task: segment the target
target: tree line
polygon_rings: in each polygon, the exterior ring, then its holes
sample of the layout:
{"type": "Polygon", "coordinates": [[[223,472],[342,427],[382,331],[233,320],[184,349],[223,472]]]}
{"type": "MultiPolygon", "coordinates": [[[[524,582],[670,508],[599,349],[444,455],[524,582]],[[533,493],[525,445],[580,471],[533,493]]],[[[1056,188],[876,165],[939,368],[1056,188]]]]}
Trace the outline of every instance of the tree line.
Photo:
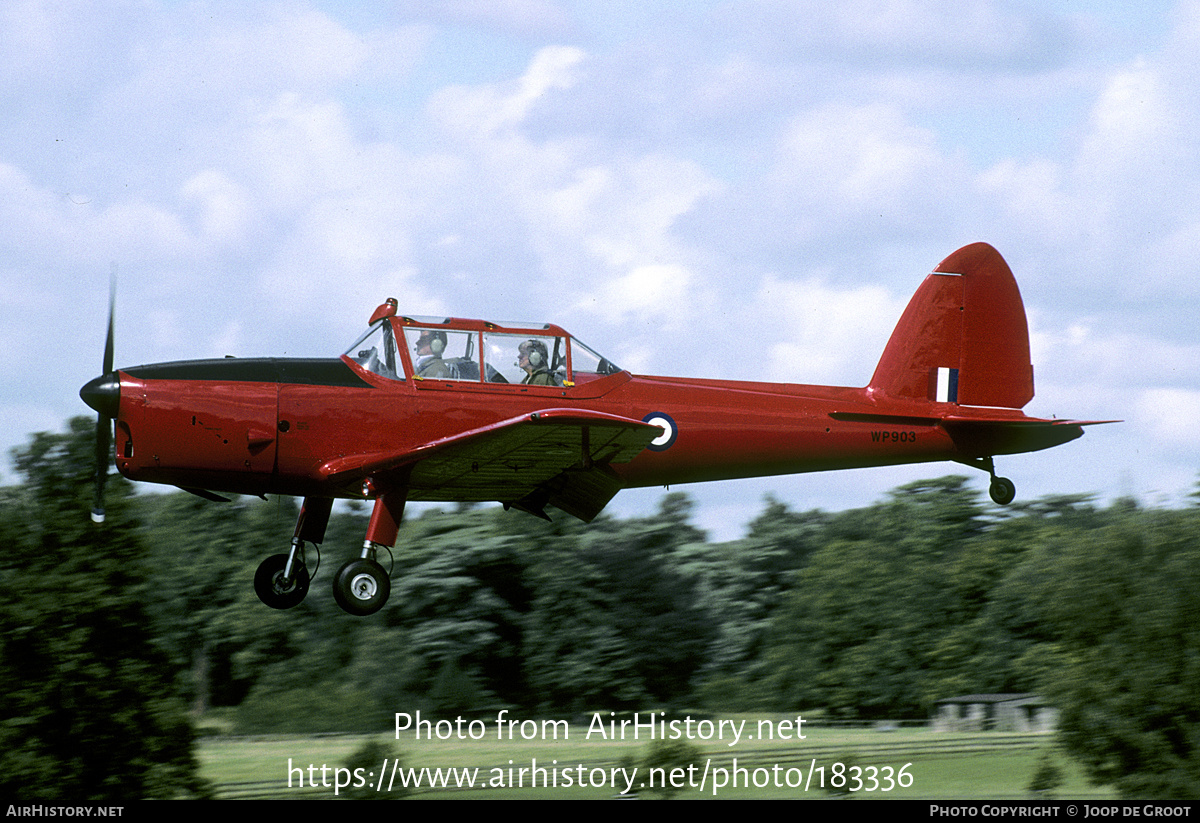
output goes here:
{"type": "Polygon", "coordinates": [[[596,710],[797,711],[834,718],[926,718],[944,697],[973,693],[1040,692],[1061,710],[1060,741],[1094,779],[1131,796],[1200,796],[1200,507],[1150,510],[1125,499],[1102,507],[1086,496],[1058,496],[997,510],[959,475],[903,485],[872,506],[840,512],[797,511],[770,497],[741,540],[714,544],[692,524],[692,503],[685,494],[665,494],[653,516],[579,523],[565,516],[549,523],[495,507],[456,506],[406,519],[394,557],[392,597],[382,611],[366,619],[343,614],[321,582],[359,549],[370,510],[353,504],[332,516],[311,593],[298,607],[279,613],[259,604],[250,584],[259,561],[286,548],[298,509],[294,500],[244,498],[218,505],[187,494],[134,494],[124,481],[110,482],[107,523],[89,523],[94,423],[80,417],[62,434],[38,434],[13,454],[22,483],[0,491],[0,629],[0,683],[6,695],[0,733],[0,780],[11,795],[90,799],[204,795],[193,753],[195,727],[218,715],[243,732],[383,731],[396,710],[451,717],[506,708],[556,717],[596,710]]]}

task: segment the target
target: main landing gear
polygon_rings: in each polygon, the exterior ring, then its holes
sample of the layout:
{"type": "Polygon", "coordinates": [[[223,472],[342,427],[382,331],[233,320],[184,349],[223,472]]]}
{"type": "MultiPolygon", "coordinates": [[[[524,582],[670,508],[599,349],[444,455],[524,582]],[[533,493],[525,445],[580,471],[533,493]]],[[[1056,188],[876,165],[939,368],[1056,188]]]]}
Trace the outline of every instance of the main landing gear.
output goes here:
{"type": "MultiPolygon", "coordinates": [[[[377,612],[387,603],[391,588],[389,573],[376,561],[377,549],[394,546],[405,501],[404,494],[387,494],[376,499],[360,556],[345,563],[334,576],[333,587],[334,599],[342,609],[353,615],[364,616],[377,612]]],[[[261,563],[255,575],[254,588],[263,604],[276,609],[287,609],[298,605],[308,592],[311,577],[306,564],[305,543],[319,544],[323,541],[333,501],[326,498],[306,498],[302,507],[289,553],[272,555],[261,563]]]]}
{"type": "Polygon", "coordinates": [[[273,555],[264,560],[257,569],[254,581],[255,592],[263,603],[274,609],[287,609],[299,604],[307,594],[310,583],[310,575],[304,563],[302,545],[294,545],[291,553],[273,555]]]}
{"type": "Polygon", "coordinates": [[[386,602],[390,593],[390,579],[388,574],[374,558],[375,548],[368,540],[368,545],[364,546],[363,557],[349,561],[340,568],[333,581],[333,592],[335,600],[342,609],[351,614],[358,615],[369,615],[379,610],[386,602]]]}
{"type": "Polygon", "coordinates": [[[990,474],[989,495],[997,505],[1006,506],[1012,503],[1015,498],[1016,490],[1014,482],[1008,478],[999,476],[995,472],[994,459],[990,457],[957,461],[987,472],[990,474]]]}

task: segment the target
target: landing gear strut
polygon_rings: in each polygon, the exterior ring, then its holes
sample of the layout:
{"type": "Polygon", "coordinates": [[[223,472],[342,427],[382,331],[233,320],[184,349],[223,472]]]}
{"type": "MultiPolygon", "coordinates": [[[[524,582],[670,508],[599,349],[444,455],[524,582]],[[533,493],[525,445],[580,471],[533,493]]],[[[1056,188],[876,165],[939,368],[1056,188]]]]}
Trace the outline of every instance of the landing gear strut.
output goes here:
{"type": "Polygon", "coordinates": [[[332,507],[332,499],[306,498],[301,508],[289,553],[273,555],[262,562],[255,574],[254,587],[259,599],[269,607],[277,609],[289,609],[302,602],[308,591],[311,579],[306,563],[305,543],[318,544],[322,542],[332,507]]]}
{"type": "Polygon", "coordinates": [[[384,494],[376,499],[368,527],[366,537],[360,557],[349,561],[340,568],[333,581],[333,592],[335,600],[342,609],[351,614],[362,616],[373,614],[384,606],[390,594],[390,576],[376,560],[377,549],[395,545],[406,498],[403,491],[384,494]]]}
{"type": "MultiPolygon", "coordinates": [[[[333,580],[334,599],[342,609],[351,614],[361,616],[373,614],[385,605],[390,594],[390,578],[388,573],[376,560],[377,549],[394,546],[406,499],[405,492],[389,492],[376,498],[363,548],[360,557],[350,560],[339,569],[333,580]]],[[[289,553],[272,555],[261,563],[255,575],[254,587],[258,596],[267,606],[277,609],[287,609],[298,605],[308,592],[311,579],[305,560],[305,544],[322,544],[334,501],[329,498],[306,498],[300,512],[289,553]]]]}

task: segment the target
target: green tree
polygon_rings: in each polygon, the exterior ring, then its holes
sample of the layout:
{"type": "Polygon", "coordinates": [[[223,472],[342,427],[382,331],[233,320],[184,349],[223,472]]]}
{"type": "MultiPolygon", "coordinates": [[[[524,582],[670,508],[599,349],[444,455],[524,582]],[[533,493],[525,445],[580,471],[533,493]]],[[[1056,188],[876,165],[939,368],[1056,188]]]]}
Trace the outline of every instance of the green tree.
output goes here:
{"type": "Polygon", "coordinates": [[[0,604],[0,689],[6,695],[0,725],[0,787],[7,796],[73,802],[116,803],[131,799],[200,796],[205,792],[193,753],[193,733],[170,666],[158,650],[156,634],[146,612],[146,551],[138,538],[125,483],[109,482],[108,521],[99,525],[88,522],[94,454],[94,422],[78,417],[67,434],[39,434],[13,454],[24,485],[5,490],[0,519],[0,585],[6,593],[0,604]]]}
{"type": "Polygon", "coordinates": [[[664,799],[669,799],[682,791],[688,779],[680,780],[680,775],[687,775],[690,768],[694,775],[696,764],[704,758],[700,748],[684,740],[656,739],[649,744],[645,755],[639,767],[639,772],[645,776],[645,783],[648,792],[659,795],[664,799]]]}
{"type": "Polygon", "coordinates": [[[1113,786],[1126,797],[1189,798],[1200,796],[1200,618],[1200,515],[1194,510],[1145,512],[1126,506],[1113,512],[1111,524],[1079,535],[1058,547],[1053,577],[1044,584],[1057,595],[1042,602],[1042,614],[1059,639],[1058,667],[1044,685],[1061,710],[1060,737],[1066,751],[1083,763],[1092,781],[1113,786]]]}
{"type": "Polygon", "coordinates": [[[264,610],[248,584],[263,557],[281,551],[295,518],[295,507],[289,500],[267,503],[245,498],[217,504],[183,492],[147,495],[137,499],[142,527],[140,531],[152,557],[149,609],[162,636],[162,644],[184,676],[183,689],[198,716],[213,707],[238,705],[252,685],[254,673],[238,662],[263,657],[278,659],[281,649],[274,641],[271,624],[281,622],[281,616],[264,610]],[[275,522],[263,523],[265,513],[275,522]]]}
{"type": "Polygon", "coordinates": [[[555,539],[539,545],[533,579],[535,596],[526,624],[526,657],[531,689],[549,706],[580,709],[598,706],[630,707],[679,701],[692,693],[693,677],[703,664],[714,630],[699,602],[695,582],[681,569],[688,547],[704,535],[689,524],[691,502],[684,495],[666,495],[657,514],[651,517],[620,522],[599,520],[573,540],[555,539]]]}
{"type": "Polygon", "coordinates": [[[678,550],[681,571],[695,581],[700,605],[712,621],[715,635],[701,673],[703,702],[717,710],[751,710],[761,701],[761,682],[767,675],[762,658],[773,618],[792,586],[795,574],[821,545],[830,516],[820,511],[797,513],[773,497],[768,497],[763,512],[750,523],[746,538],[725,544],[693,543],[678,550]]]}
{"type": "Polygon", "coordinates": [[[456,512],[433,511],[405,524],[399,539],[406,545],[398,559],[387,616],[388,625],[405,630],[409,651],[420,662],[414,672],[424,683],[429,707],[445,711],[464,711],[498,701],[510,704],[523,704],[527,694],[521,656],[525,615],[529,610],[532,597],[526,577],[529,561],[522,536],[505,532],[506,514],[496,508],[462,509],[456,512]]]}
{"type": "Polygon", "coordinates": [[[956,627],[975,618],[982,606],[975,584],[956,585],[956,579],[970,581],[973,575],[963,573],[963,562],[982,542],[990,524],[965,478],[956,476],[910,484],[893,492],[891,501],[858,511],[844,513],[830,520],[827,542],[797,575],[795,587],[779,609],[765,655],[776,699],[783,705],[823,706],[838,714],[867,717],[925,717],[934,698],[929,686],[939,647],[956,627]]]}
{"type": "Polygon", "coordinates": [[[1029,792],[1035,797],[1048,798],[1054,797],[1054,793],[1060,788],[1064,781],[1063,773],[1055,761],[1054,753],[1050,750],[1046,750],[1039,756],[1038,764],[1028,787],[1029,792]]]}
{"type": "Polygon", "coordinates": [[[370,778],[386,766],[390,775],[394,771],[402,768],[403,758],[392,743],[385,743],[375,739],[369,739],[351,754],[344,765],[352,776],[352,783],[343,793],[348,799],[363,800],[390,800],[406,798],[413,790],[390,779],[385,783],[370,778]]]}

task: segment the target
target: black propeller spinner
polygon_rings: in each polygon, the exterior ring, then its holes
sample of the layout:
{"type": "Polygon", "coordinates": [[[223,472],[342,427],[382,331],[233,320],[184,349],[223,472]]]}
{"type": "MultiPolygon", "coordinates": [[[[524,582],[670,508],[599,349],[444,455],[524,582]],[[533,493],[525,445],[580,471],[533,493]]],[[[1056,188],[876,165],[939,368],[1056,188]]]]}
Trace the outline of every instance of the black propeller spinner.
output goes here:
{"type": "Polygon", "coordinates": [[[118,413],[120,384],[114,369],[115,274],[110,287],[109,315],[102,374],[82,387],[79,394],[86,404],[98,412],[95,448],[96,465],[94,502],[91,515],[94,522],[101,523],[105,520],[104,489],[107,477],[114,421],[118,413]]]}

